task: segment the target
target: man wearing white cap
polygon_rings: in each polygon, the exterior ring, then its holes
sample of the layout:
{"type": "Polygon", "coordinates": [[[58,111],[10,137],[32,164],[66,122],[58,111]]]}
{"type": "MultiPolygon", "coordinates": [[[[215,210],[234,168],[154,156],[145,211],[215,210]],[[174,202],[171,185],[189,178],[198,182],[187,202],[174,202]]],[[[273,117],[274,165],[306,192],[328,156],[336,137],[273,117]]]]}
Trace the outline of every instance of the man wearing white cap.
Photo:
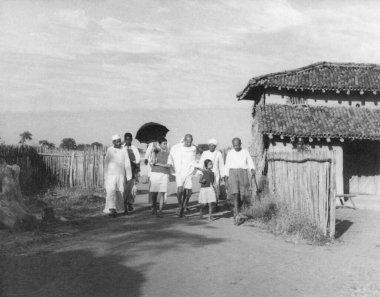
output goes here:
{"type": "Polygon", "coordinates": [[[113,135],[112,138],[113,146],[108,148],[105,159],[105,178],[106,200],[104,212],[109,214],[114,217],[119,213],[124,213],[125,209],[123,196],[125,179],[129,180],[132,179],[131,163],[128,154],[126,150],[122,149],[121,144],[121,139],[119,135],[113,135]]]}
{"type": "Polygon", "coordinates": [[[216,208],[217,206],[220,194],[220,181],[221,179],[224,175],[224,162],[223,157],[220,151],[216,150],[217,144],[217,140],[215,139],[209,139],[208,144],[209,150],[204,151],[202,154],[198,164],[200,164],[196,167],[200,169],[204,169],[203,167],[204,162],[208,159],[212,161],[213,165],[213,167],[212,171],[214,172],[215,178],[216,201],[216,208]]]}

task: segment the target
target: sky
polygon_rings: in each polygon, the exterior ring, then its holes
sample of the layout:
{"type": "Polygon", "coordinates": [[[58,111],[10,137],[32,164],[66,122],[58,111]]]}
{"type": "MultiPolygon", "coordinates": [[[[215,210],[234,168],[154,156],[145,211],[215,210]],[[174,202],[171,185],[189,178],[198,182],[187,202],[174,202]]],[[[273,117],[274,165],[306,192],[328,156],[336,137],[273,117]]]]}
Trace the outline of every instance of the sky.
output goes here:
{"type": "Polygon", "coordinates": [[[237,102],[236,95],[253,76],[296,68],[320,61],[343,62],[380,63],[380,3],[373,1],[303,1],[275,0],[271,1],[219,0],[106,0],[38,0],[1,0],[0,6],[0,137],[7,143],[17,143],[20,132],[33,128],[34,141],[46,139],[59,143],[63,136],[75,135],[78,143],[98,141],[107,143],[114,132],[136,131],[138,126],[155,118],[166,124],[172,133],[167,136],[174,142],[190,129],[200,143],[217,134],[225,146],[232,137],[241,135],[244,140],[249,141],[251,102],[237,102]]]}

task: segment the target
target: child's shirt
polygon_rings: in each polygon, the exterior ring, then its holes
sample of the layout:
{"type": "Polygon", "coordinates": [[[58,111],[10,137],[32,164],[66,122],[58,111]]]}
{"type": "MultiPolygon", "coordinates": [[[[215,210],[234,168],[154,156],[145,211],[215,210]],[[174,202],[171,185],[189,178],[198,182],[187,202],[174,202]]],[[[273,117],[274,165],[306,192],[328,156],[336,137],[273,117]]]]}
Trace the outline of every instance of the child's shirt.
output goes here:
{"type": "Polygon", "coordinates": [[[201,183],[201,188],[204,188],[209,187],[213,185],[215,180],[215,176],[214,172],[213,172],[209,170],[205,170],[207,171],[203,171],[203,175],[202,180],[206,181],[204,182],[206,183],[201,183]]]}
{"type": "MultiPolygon", "coordinates": [[[[168,151],[160,151],[155,153],[156,155],[156,163],[165,164],[167,164],[169,153],[168,151]]],[[[154,165],[152,168],[152,172],[158,172],[168,174],[170,173],[170,169],[169,168],[161,167],[163,166],[154,165]]]]}

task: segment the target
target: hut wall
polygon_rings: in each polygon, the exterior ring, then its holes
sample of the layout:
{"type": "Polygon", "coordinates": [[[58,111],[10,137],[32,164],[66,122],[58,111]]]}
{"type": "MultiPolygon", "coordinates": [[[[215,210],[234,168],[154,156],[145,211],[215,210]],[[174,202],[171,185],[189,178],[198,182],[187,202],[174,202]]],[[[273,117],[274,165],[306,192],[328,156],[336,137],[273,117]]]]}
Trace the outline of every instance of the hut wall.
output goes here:
{"type": "Polygon", "coordinates": [[[380,195],[380,145],[378,142],[364,141],[354,141],[345,143],[343,147],[344,163],[344,184],[345,192],[349,193],[376,195],[380,195]]]}
{"type": "Polygon", "coordinates": [[[303,147],[303,149],[291,149],[289,145],[286,146],[281,143],[274,143],[272,142],[268,150],[268,188],[270,192],[274,194],[278,202],[283,203],[292,209],[301,212],[306,215],[316,223],[326,235],[329,229],[330,236],[334,236],[335,216],[335,207],[330,207],[335,205],[334,193],[336,192],[335,171],[335,162],[333,162],[335,155],[335,150],[325,146],[309,149],[309,147],[303,147]]]}
{"type": "Polygon", "coordinates": [[[266,157],[265,140],[265,136],[264,136],[259,132],[259,128],[258,124],[257,119],[256,117],[253,118],[252,127],[252,141],[250,147],[250,153],[252,157],[256,167],[256,177],[259,181],[261,179],[262,175],[265,170],[266,162],[265,164],[266,157]]]}
{"type": "Polygon", "coordinates": [[[318,94],[320,93],[281,91],[282,92],[274,91],[270,94],[265,94],[265,99],[266,103],[275,104],[287,104],[290,98],[300,98],[303,100],[295,100],[310,105],[327,106],[339,106],[354,107],[358,105],[368,108],[380,108],[380,104],[377,103],[380,101],[379,96],[369,94],[369,95],[363,94],[365,95],[353,94],[349,95],[341,93],[339,94],[334,93],[318,94]]]}
{"type": "MultiPolygon", "coordinates": [[[[329,146],[320,144],[314,145],[309,147],[308,149],[313,151],[320,152],[334,151],[335,163],[334,161],[335,167],[335,172],[336,194],[344,194],[344,184],[343,161],[344,163],[343,156],[343,151],[342,146],[336,145],[329,146]]],[[[292,144],[288,142],[282,141],[272,141],[269,146],[268,152],[294,152],[295,150],[292,144]]]]}
{"type": "MultiPolygon", "coordinates": [[[[310,148],[310,149],[318,151],[325,150],[335,150],[335,155],[336,193],[339,194],[347,193],[376,195],[380,195],[380,143],[368,141],[357,141],[353,142],[346,142],[341,145],[334,145],[330,146],[324,145],[316,145],[310,148]]],[[[267,152],[289,152],[294,151],[293,145],[290,143],[278,141],[271,141],[267,152]]]]}

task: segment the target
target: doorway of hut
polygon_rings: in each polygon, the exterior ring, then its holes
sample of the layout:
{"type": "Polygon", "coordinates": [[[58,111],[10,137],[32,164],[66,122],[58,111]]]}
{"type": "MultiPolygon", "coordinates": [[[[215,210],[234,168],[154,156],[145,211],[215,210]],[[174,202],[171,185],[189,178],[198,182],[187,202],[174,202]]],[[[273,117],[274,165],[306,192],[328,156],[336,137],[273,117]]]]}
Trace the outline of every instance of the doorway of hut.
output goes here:
{"type": "Polygon", "coordinates": [[[343,143],[343,167],[344,189],[344,193],[351,194],[380,195],[380,142],[367,140],[356,140],[352,141],[347,141],[343,143]]]}

